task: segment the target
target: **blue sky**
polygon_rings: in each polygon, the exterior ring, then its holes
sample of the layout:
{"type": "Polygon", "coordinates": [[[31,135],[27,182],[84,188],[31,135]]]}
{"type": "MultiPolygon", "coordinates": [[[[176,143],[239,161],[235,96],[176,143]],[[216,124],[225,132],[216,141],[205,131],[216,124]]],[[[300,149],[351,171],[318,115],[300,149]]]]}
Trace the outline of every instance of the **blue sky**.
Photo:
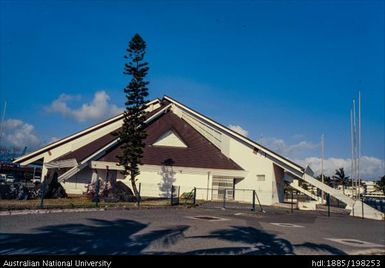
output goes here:
{"type": "Polygon", "coordinates": [[[301,163],[316,162],[320,154],[319,142],[321,134],[325,134],[325,157],[331,161],[331,171],[340,159],[345,167],[350,157],[350,112],[352,99],[357,97],[359,89],[362,95],[362,152],[368,162],[368,176],[383,175],[385,111],[384,106],[384,1],[379,1],[119,1],[0,1],[0,105],[7,101],[5,136],[1,144],[27,146],[31,149],[89,126],[117,112],[124,102],[123,88],[129,80],[122,73],[125,49],[132,35],[137,32],[147,41],[147,58],[150,65],[150,98],[168,95],[225,125],[239,126],[248,132],[248,136],[301,163]]]}

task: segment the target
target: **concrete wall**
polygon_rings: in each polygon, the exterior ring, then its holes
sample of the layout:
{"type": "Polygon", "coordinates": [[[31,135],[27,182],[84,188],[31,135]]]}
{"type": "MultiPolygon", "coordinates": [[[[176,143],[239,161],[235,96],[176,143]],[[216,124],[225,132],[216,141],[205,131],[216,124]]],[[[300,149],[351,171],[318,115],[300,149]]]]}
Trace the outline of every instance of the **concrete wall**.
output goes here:
{"type": "MultiPolygon", "coordinates": [[[[185,168],[177,167],[172,167],[152,166],[151,170],[142,170],[138,177],[137,186],[141,183],[141,195],[152,197],[168,197],[170,194],[171,185],[180,186],[180,194],[187,192],[191,192],[195,186],[197,189],[197,199],[208,200],[212,200],[212,183],[214,175],[219,178],[233,178],[235,182],[234,200],[242,202],[252,202],[252,190],[256,190],[259,198],[262,204],[271,204],[273,201],[272,195],[273,189],[272,183],[276,183],[269,167],[271,163],[262,155],[257,154],[252,158],[243,157],[235,155],[233,156],[243,160],[242,165],[252,167],[251,172],[245,177],[220,175],[222,171],[214,170],[185,168]],[[265,175],[265,181],[257,181],[257,175],[265,175]]],[[[91,180],[93,176],[105,180],[108,172],[99,168],[95,174],[88,166],[63,184],[68,194],[80,194],[86,190],[86,186],[91,180]]],[[[125,178],[118,170],[109,170],[109,178],[115,178],[121,181],[131,188],[131,183],[128,176],[125,178]]],[[[235,152],[246,155],[250,152],[245,147],[241,147],[241,150],[235,152]]],[[[274,187],[274,191],[277,191],[277,187],[274,187]]]]}
{"type": "Polygon", "coordinates": [[[275,195],[273,194],[273,202],[280,203],[284,202],[284,189],[285,183],[284,178],[285,174],[283,169],[280,167],[274,164],[273,165],[274,174],[273,189],[273,193],[278,193],[275,195]]]}
{"type": "MultiPolygon", "coordinates": [[[[156,171],[142,171],[138,177],[137,186],[141,183],[141,196],[158,197],[166,197],[170,196],[171,185],[180,186],[180,194],[187,192],[191,192],[194,187],[201,188],[207,188],[208,174],[193,174],[181,173],[175,170],[163,170],[159,165],[159,169],[156,171]]],[[[118,176],[118,180],[122,180],[125,184],[131,188],[131,183],[128,177],[123,180],[123,175],[119,174],[118,176]]],[[[202,196],[202,197],[206,198],[206,195],[202,196]]]]}
{"type": "Polygon", "coordinates": [[[233,160],[244,169],[249,172],[247,176],[236,185],[236,189],[255,189],[261,203],[265,205],[270,205],[274,203],[273,196],[277,194],[275,188],[273,188],[273,183],[275,179],[273,171],[273,163],[262,153],[254,151],[253,149],[234,139],[229,139],[229,157],[233,160]],[[264,175],[264,181],[258,181],[258,175],[264,175]]]}
{"type": "Polygon", "coordinates": [[[67,194],[82,194],[87,191],[86,190],[86,185],[90,182],[93,175],[93,171],[90,168],[86,167],[78,173],[73,176],[63,183],[62,184],[67,194]]]}

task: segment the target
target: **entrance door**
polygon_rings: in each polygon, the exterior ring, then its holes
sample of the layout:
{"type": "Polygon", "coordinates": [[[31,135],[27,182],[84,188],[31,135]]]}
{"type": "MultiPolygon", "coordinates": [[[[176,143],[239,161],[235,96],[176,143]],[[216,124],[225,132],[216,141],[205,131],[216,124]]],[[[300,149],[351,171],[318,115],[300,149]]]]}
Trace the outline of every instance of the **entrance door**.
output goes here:
{"type": "Polygon", "coordinates": [[[212,188],[212,199],[223,200],[225,193],[226,195],[226,200],[233,200],[234,198],[234,180],[233,178],[225,177],[213,177],[212,188]]]}

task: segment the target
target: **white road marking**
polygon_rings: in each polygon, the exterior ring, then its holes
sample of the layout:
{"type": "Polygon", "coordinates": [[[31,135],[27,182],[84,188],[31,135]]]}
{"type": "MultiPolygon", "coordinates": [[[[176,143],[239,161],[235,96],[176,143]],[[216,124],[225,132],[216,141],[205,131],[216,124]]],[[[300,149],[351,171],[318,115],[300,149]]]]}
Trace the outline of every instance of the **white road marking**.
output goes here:
{"type": "Polygon", "coordinates": [[[385,245],[378,244],[360,240],[347,238],[323,238],[329,240],[342,244],[354,247],[366,247],[370,248],[377,247],[385,247],[385,245]]]}
{"type": "Polygon", "coordinates": [[[276,226],[284,227],[295,228],[304,228],[304,226],[294,224],[288,223],[269,223],[276,226]]]}

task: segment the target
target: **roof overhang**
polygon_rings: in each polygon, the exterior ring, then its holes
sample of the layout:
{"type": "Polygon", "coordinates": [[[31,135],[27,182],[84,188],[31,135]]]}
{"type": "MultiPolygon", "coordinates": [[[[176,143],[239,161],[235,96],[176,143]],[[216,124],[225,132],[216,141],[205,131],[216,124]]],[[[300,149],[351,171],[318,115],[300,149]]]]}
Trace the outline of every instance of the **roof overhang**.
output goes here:
{"type": "Polygon", "coordinates": [[[44,167],[49,168],[47,169],[55,168],[59,168],[57,169],[64,168],[70,168],[74,167],[78,165],[78,162],[73,158],[74,159],[69,159],[63,160],[53,161],[46,163],[44,163],[44,167]]]}
{"type": "MultiPolygon", "coordinates": [[[[227,176],[238,177],[242,178],[247,176],[249,172],[244,170],[217,169],[205,168],[186,167],[176,166],[168,166],[172,167],[173,171],[179,174],[210,174],[214,176],[227,176]]],[[[114,170],[123,171],[124,167],[119,165],[115,162],[97,161],[91,161],[90,168],[98,170],[114,170]]],[[[139,166],[141,171],[156,172],[161,172],[164,166],[160,165],[145,165],[147,164],[139,166]]]]}

